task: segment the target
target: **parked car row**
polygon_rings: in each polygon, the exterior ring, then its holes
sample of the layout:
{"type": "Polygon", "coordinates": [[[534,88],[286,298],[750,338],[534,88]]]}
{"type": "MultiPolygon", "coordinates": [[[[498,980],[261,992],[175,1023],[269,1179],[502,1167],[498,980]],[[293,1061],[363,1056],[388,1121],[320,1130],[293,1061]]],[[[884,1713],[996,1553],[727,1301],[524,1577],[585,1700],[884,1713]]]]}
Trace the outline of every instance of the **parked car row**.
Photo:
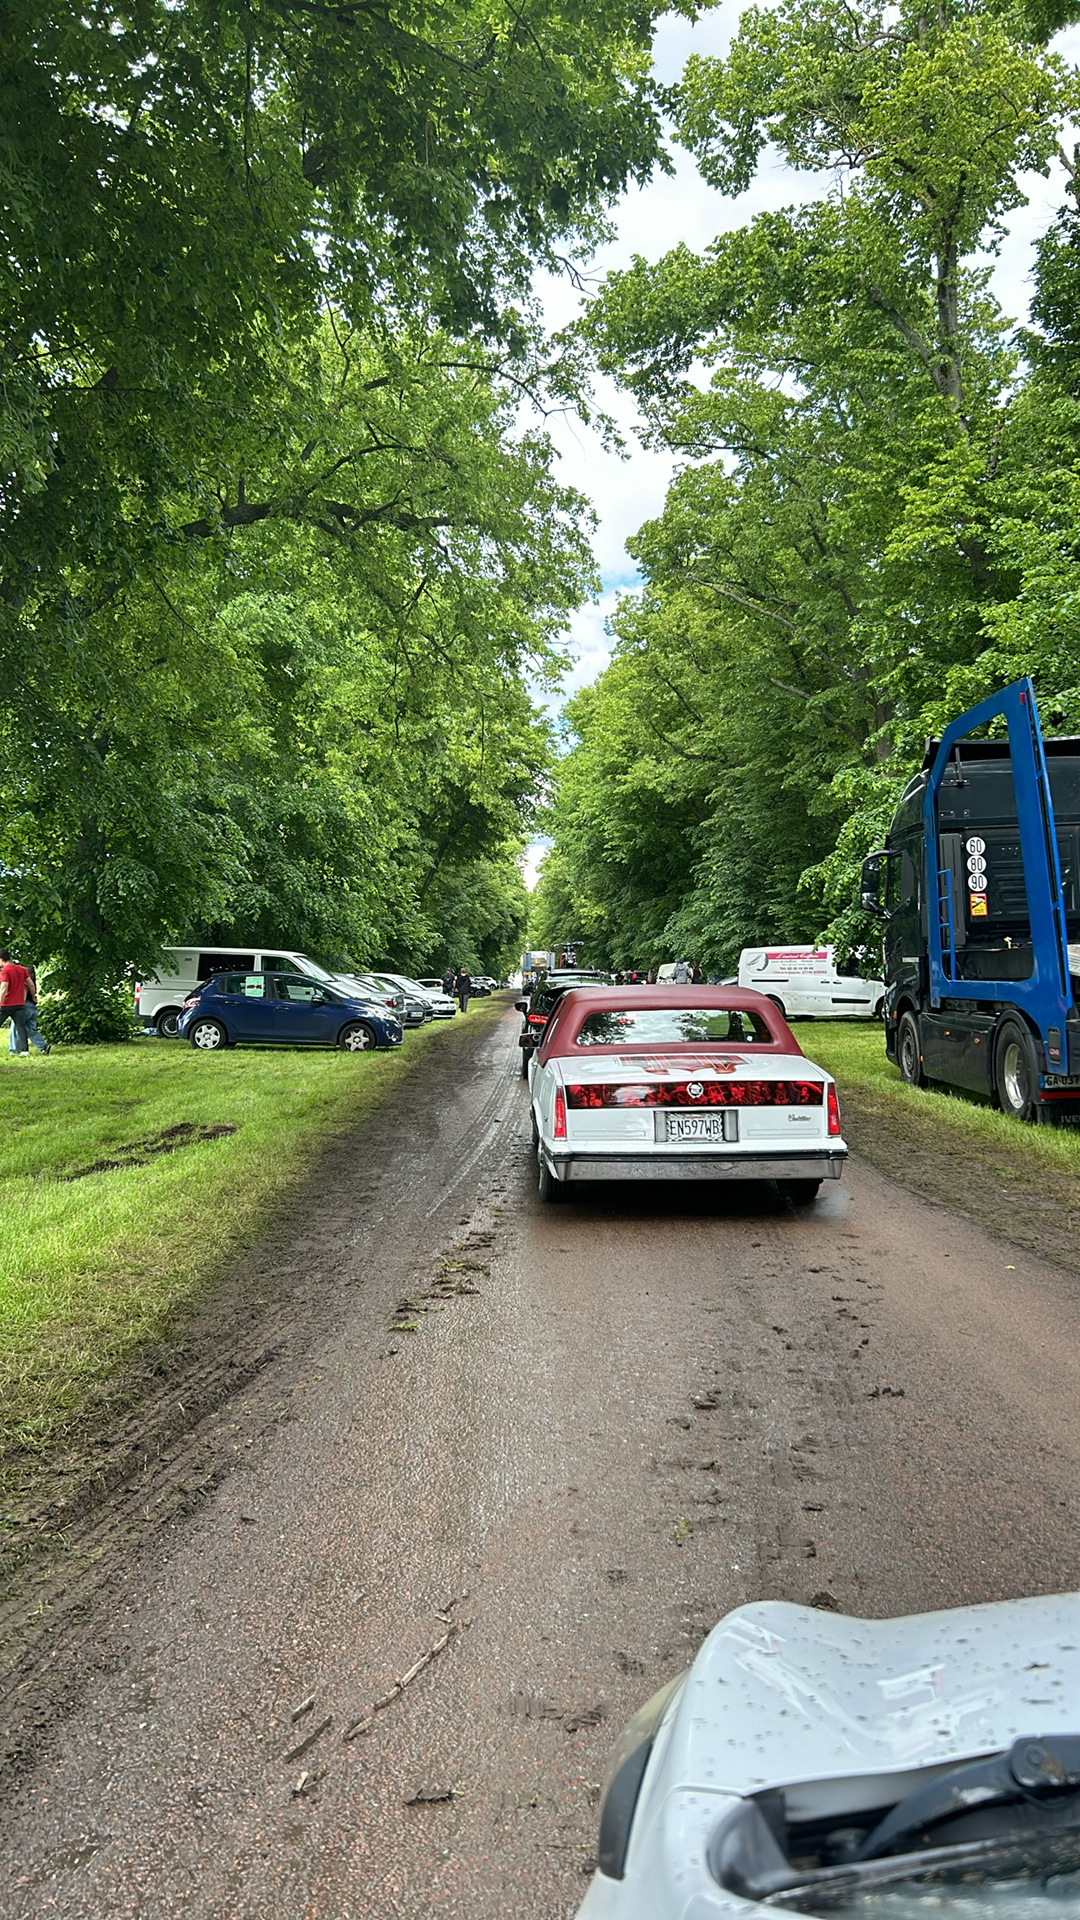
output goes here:
{"type": "MultiPolygon", "coordinates": [[[[352,1051],[401,1045],[404,1029],[420,1027],[437,1018],[453,1018],[458,1010],[456,1000],[443,991],[441,981],[422,982],[384,970],[345,974],[329,972],[300,951],[277,949],[220,950],[193,946],[168,948],[166,963],[152,978],[135,985],[135,1012],[146,1028],[164,1037],[178,1036],[207,1052],[242,1043],[333,1046],[352,1051]]],[[[495,982],[474,983],[474,992],[489,992],[495,982]]]]}

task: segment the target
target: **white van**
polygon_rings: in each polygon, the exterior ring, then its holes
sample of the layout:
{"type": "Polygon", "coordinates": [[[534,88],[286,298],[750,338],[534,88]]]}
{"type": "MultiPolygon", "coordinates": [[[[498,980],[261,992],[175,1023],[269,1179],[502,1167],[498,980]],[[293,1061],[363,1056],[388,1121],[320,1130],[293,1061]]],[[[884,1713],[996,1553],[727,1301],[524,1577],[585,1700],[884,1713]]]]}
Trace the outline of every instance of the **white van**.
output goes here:
{"type": "Polygon", "coordinates": [[[787,1016],[873,1018],[881,1014],[885,993],[884,979],[861,973],[859,961],[847,961],[837,968],[833,947],[778,946],[743,950],[739,959],[738,986],[763,992],[787,1016]]]}
{"type": "Polygon", "coordinates": [[[134,992],[136,1017],[165,1037],[175,1037],[185,999],[214,974],[227,971],[245,972],[270,971],[301,973],[329,984],[334,977],[304,954],[288,950],[203,948],[191,947],[165,947],[166,961],[157,973],[136,984],[134,992]]]}

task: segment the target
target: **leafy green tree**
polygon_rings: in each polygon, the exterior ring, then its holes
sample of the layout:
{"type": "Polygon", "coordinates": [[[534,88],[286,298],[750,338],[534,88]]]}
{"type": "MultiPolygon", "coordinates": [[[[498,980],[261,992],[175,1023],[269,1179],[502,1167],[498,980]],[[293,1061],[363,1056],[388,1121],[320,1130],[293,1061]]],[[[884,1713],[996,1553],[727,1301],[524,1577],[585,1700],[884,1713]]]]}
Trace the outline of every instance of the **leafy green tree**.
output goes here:
{"type": "MultiPolygon", "coordinates": [[[[628,647],[655,656],[642,711],[659,743],[610,787],[626,834],[621,870],[637,877],[655,865],[653,823],[626,792],[640,778],[658,794],[683,793],[691,754],[701,754],[700,821],[668,834],[672,863],[664,883],[665,939],[684,948],[696,927],[728,961],[743,941],[832,921],[846,939],[858,932],[848,910],[858,859],[878,833],[924,735],[1034,651],[1057,696],[1076,679],[1038,636],[1072,495],[1069,475],[1044,456],[1051,411],[1032,394],[1007,322],[989,292],[987,258],[1022,195],[1021,174],[1047,168],[1076,97],[1076,79],[1018,16],[952,1],[938,8],[792,0],[746,14],[726,60],[691,60],[676,101],[679,130],[711,184],[732,195],[748,186],[768,145],[822,182],[821,198],[800,210],[763,215],[695,257],[685,249],[611,277],[579,330],[643,406],[649,434],[683,460],[662,515],[631,543],[647,582],[637,637],[623,633],[610,684],[622,698],[628,647]],[[670,692],[658,703],[652,683],[661,670],[670,692]]],[[[575,755],[560,788],[558,845],[571,860],[582,820],[575,755]]],[[[606,904],[620,896],[595,883],[612,841],[593,831],[581,870],[606,904]]],[[[654,929],[630,890],[620,908],[651,942],[654,929]]],[[[600,756],[595,716],[581,738],[595,777],[600,756]]],[[[604,680],[602,736],[613,739],[604,680]]]]}
{"type": "Polygon", "coordinates": [[[55,955],[62,984],[75,993],[149,963],[168,937],[255,935],[361,961],[385,949],[421,957],[434,941],[438,885],[498,852],[516,874],[508,844],[523,833],[551,744],[522,683],[524,671],[553,672],[552,636],[592,581],[584,502],[551,481],[547,443],[517,429],[513,400],[488,377],[485,356],[428,333],[362,334],[334,318],[309,351],[283,354],[276,400],[252,411],[245,441],[231,449],[237,480],[215,482],[209,449],[200,481],[205,500],[242,495],[246,511],[190,533],[175,502],[175,545],[80,616],[90,644],[57,657],[34,643],[50,633],[50,597],[28,598],[19,615],[27,647],[20,701],[0,710],[0,759],[8,792],[20,799],[0,827],[0,911],[30,952],[55,955]]]}

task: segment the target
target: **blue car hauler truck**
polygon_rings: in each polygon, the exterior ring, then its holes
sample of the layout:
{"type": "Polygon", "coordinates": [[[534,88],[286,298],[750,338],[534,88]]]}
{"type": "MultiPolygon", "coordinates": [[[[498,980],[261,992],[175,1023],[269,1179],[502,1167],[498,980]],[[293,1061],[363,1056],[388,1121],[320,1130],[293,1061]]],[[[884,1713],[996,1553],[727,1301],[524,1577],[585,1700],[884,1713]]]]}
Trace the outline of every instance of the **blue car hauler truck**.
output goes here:
{"type": "Polygon", "coordinates": [[[1080,738],[1042,738],[1032,682],[1024,678],[960,716],[926,751],[922,768],[905,789],[883,848],[862,865],[862,901],[884,924],[886,1049],[910,1086],[930,1080],[988,1095],[1007,1113],[1023,1120],[1045,1119],[1057,1111],[1080,1111],[1080,978],[1080,892],[1080,738]],[[1008,733],[991,739],[972,736],[1003,719],[1008,733]]]}

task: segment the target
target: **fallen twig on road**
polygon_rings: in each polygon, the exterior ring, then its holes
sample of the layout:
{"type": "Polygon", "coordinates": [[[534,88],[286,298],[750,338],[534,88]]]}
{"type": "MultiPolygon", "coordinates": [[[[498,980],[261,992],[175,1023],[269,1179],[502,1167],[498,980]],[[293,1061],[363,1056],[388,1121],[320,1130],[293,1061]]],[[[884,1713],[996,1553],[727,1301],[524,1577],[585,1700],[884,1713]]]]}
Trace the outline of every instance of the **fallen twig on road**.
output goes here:
{"type": "Polygon", "coordinates": [[[318,1726],[284,1756],[284,1760],[286,1764],[293,1762],[307,1752],[328,1729],[332,1724],[333,1716],[327,1716],[318,1726]]]}
{"type": "MultiPolygon", "coordinates": [[[[343,1742],[349,1742],[361,1735],[370,1732],[377,1716],[395,1701],[404,1690],[448,1644],[458,1630],[458,1623],[450,1620],[445,1633],[413,1663],[409,1669],[396,1679],[387,1693],[375,1701],[370,1708],[347,1726],[342,1735],[343,1742]]],[[[459,1602],[454,1598],[437,1616],[442,1619],[448,1619],[451,1608],[459,1602]]],[[[459,1599],[466,1599],[468,1594],[462,1594],[459,1599]]]]}

